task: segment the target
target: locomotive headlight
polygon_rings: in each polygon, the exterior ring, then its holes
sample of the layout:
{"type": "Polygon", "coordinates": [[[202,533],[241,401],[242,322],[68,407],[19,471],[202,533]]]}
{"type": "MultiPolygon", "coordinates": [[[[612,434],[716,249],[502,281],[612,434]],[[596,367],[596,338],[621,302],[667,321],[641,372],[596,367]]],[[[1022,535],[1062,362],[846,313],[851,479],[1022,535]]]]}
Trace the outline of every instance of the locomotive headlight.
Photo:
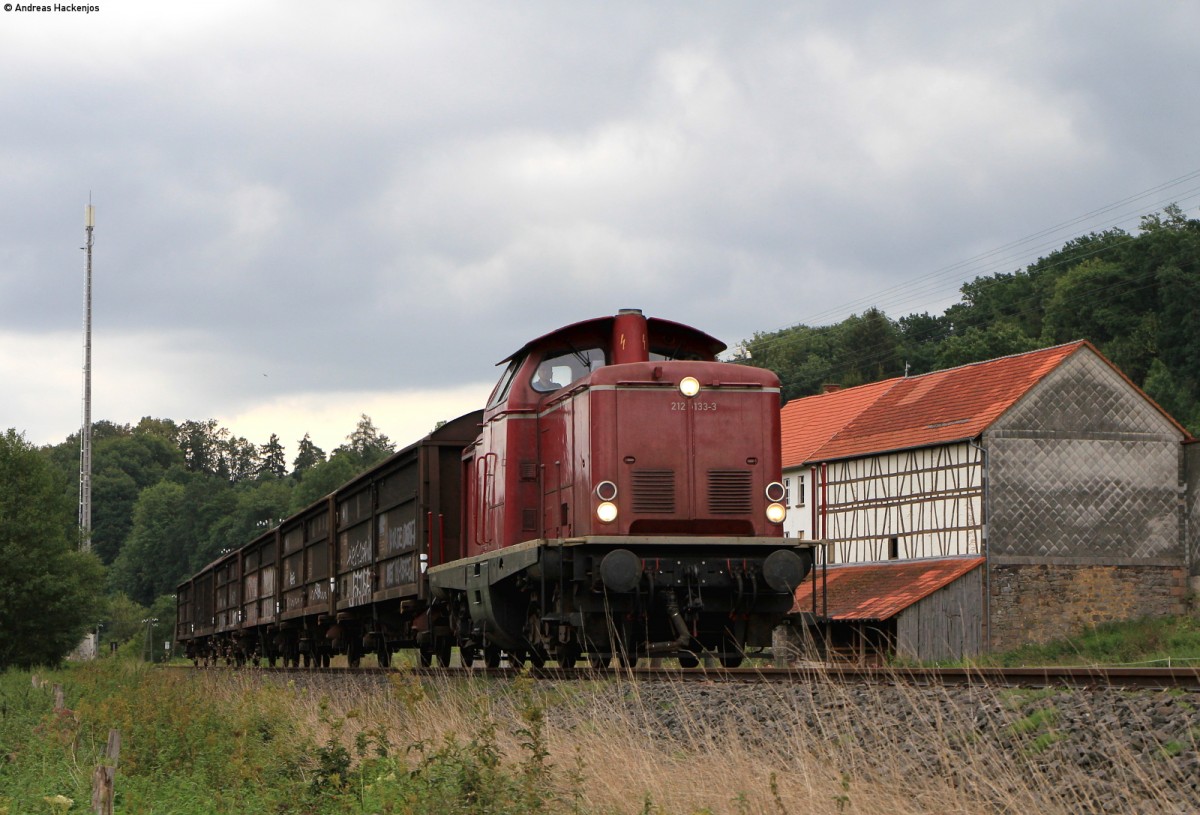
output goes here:
{"type": "Polygon", "coordinates": [[[700,392],[700,383],[695,377],[687,376],[682,379],[679,386],[681,394],[686,397],[694,397],[700,392]]]}
{"type": "Polygon", "coordinates": [[[786,517],[787,511],[783,504],[775,502],[768,505],[766,509],[766,516],[769,522],[776,524],[782,523],[786,517]]]}
{"type": "Polygon", "coordinates": [[[617,506],[612,501],[604,501],[597,506],[596,511],[596,515],[599,521],[603,523],[611,523],[617,518],[618,512],[617,506]]]}

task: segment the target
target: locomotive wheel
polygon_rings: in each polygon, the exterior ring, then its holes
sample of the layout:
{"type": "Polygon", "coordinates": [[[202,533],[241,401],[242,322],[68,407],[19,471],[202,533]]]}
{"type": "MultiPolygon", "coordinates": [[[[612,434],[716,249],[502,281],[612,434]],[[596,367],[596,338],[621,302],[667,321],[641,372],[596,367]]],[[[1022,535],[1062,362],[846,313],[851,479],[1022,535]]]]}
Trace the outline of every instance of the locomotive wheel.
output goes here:
{"type": "Polygon", "coordinates": [[[681,668],[696,668],[699,664],[699,658],[694,654],[690,652],[680,652],[677,658],[681,668]]]}
{"type": "Polygon", "coordinates": [[[722,636],[721,645],[721,653],[719,659],[720,665],[725,668],[735,668],[740,667],[744,660],[745,652],[745,623],[735,624],[732,630],[727,627],[722,636]]]}
{"type": "Polygon", "coordinates": [[[581,649],[578,643],[573,642],[559,644],[556,653],[556,660],[561,668],[566,669],[573,669],[581,655],[581,649]]]}
{"type": "Polygon", "coordinates": [[[460,647],[460,660],[463,667],[470,668],[475,661],[477,648],[473,645],[465,645],[460,647]]]}
{"type": "Polygon", "coordinates": [[[501,652],[500,647],[489,644],[484,647],[484,665],[488,668],[496,668],[500,666],[501,652]]]}
{"type": "Polygon", "coordinates": [[[435,653],[439,666],[445,668],[450,667],[452,642],[447,638],[442,638],[437,641],[435,648],[435,653]]]}
{"type": "Polygon", "coordinates": [[[431,667],[433,659],[433,653],[430,648],[423,646],[418,650],[419,666],[425,668],[431,667]]]}
{"type": "Polygon", "coordinates": [[[381,646],[378,650],[376,656],[379,667],[386,668],[391,666],[391,651],[385,646],[381,646]]]}
{"type": "Polygon", "coordinates": [[[611,661],[611,654],[607,653],[589,652],[588,659],[590,667],[597,670],[606,669],[611,661]]]}
{"type": "Polygon", "coordinates": [[[722,667],[727,668],[737,668],[741,666],[744,659],[742,654],[728,654],[726,655],[722,655],[719,660],[722,667]]]}

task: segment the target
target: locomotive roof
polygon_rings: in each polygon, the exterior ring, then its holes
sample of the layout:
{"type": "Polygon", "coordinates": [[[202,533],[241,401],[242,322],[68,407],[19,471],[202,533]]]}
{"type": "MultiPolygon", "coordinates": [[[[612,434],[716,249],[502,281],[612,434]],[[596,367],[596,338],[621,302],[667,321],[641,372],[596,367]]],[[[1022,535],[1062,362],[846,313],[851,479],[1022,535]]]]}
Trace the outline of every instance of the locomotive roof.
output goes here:
{"type": "MultiPolygon", "coordinates": [[[[724,342],[696,328],[680,323],[660,318],[646,317],[648,335],[652,341],[665,338],[676,338],[702,349],[714,357],[728,347],[724,342]]],[[[504,364],[536,347],[553,344],[554,340],[561,338],[565,339],[580,335],[587,336],[599,335],[610,336],[615,315],[576,322],[547,333],[528,342],[518,350],[501,360],[498,364],[504,364]]]]}

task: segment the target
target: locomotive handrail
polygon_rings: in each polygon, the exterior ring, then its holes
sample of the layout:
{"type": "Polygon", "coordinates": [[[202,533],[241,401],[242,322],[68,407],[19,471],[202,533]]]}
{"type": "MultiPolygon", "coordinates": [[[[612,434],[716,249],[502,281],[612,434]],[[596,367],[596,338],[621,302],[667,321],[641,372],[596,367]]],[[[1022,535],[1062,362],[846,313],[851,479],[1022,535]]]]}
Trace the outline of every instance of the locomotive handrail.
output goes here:
{"type": "Polygon", "coordinates": [[[446,563],[445,552],[445,534],[444,513],[439,513],[438,516],[439,542],[439,563],[446,563]]]}

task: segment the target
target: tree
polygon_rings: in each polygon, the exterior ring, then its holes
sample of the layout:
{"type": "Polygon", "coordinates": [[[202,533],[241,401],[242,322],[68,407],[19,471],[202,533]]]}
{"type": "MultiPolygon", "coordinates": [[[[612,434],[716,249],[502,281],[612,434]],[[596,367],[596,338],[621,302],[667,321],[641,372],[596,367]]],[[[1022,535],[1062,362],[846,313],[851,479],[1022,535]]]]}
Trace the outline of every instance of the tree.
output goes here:
{"type": "Polygon", "coordinates": [[[353,456],[346,454],[335,454],[331,459],[322,462],[306,472],[293,491],[291,496],[290,513],[299,512],[333,491],[359,474],[363,469],[353,456]]]}
{"type": "Polygon", "coordinates": [[[896,322],[901,340],[901,349],[906,367],[905,372],[910,375],[918,375],[936,370],[937,348],[949,333],[949,321],[942,317],[935,317],[925,313],[903,316],[896,322]]]}
{"type": "Polygon", "coordinates": [[[368,415],[363,413],[355,429],[347,438],[347,442],[336,449],[335,455],[339,453],[348,454],[356,458],[362,467],[367,467],[382,460],[394,452],[395,447],[388,437],[379,432],[368,415]]]}
{"type": "Polygon", "coordinates": [[[779,376],[781,384],[781,399],[785,402],[793,398],[819,393],[823,384],[834,382],[836,331],[834,327],[813,327],[798,325],[790,328],[768,333],[757,333],[743,345],[742,352],[734,356],[735,361],[774,371],[779,376]]]}
{"type": "MultiPolygon", "coordinates": [[[[233,484],[255,476],[261,472],[261,464],[258,447],[243,437],[229,436],[219,447],[219,459],[218,474],[224,476],[233,484]]],[[[228,436],[228,431],[222,429],[228,436]]]]}
{"type": "Polygon", "coordinates": [[[971,327],[946,339],[941,345],[938,352],[938,368],[943,369],[1025,352],[1035,350],[1042,346],[1035,340],[1027,336],[1017,327],[1005,322],[1000,322],[986,328],[971,327]]]}
{"type": "Polygon", "coordinates": [[[48,460],[12,428],[0,437],[0,628],[0,671],[12,665],[25,667],[42,664],[55,664],[79,644],[98,619],[104,568],[93,554],[79,551],[74,509],[59,478],[48,460]]]}
{"type": "Polygon", "coordinates": [[[258,473],[259,477],[266,477],[284,478],[287,474],[285,451],[277,435],[272,433],[267,443],[259,447],[259,468],[258,473]]]}
{"type": "MultiPolygon", "coordinates": [[[[122,644],[139,635],[143,629],[142,620],[149,616],[148,609],[132,600],[122,592],[107,596],[101,616],[100,642],[122,644]]],[[[101,648],[101,654],[107,649],[101,648]]]]}
{"type": "Polygon", "coordinates": [[[187,468],[194,472],[206,472],[215,474],[220,471],[220,445],[228,435],[226,428],[218,428],[216,420],[210,419],[201,422],[190,420],[184,422],[178,427],[176,442],[183,454],[187,468]]]}
{"type": "Polygon", "coordinates": [[[132,531],[112,569],[111,580],[114,587],[142,605],[149,605],[156,596],[173,590],[180,578],[188,573],[191,551],[197,549],[195,531],[189,521],[185,487],[178,483],[163,481],[143,491],[135,504],[132,531]]]}
{"type": "Polygon", "coordinates": [[[852,315],[839,326],[837,347],[839,380],[840,384],[851,386],[902,375],[903,371],[900,336],[894,324],[878,309],[870,308],[861,315],[852,315]]]}
{"type": "Polygon", "coordinates": [[[214,557],[224,551],[238,548],[279,524],[291,514],[289,510],[294,482],[284,479],[265,478],[261,480],[244,482],[236,486],[233,492],[235,501],[230,509],[211,526],[203,551],[214,557]]]}
{"type": "Polygon", "coordinates": [[[293,475],[298,478],[303,477],[304,473],[308,472],[326,460],[326,453],[312,442],[308,433],[298,442],[298,452],[293,464],[293,475]]]}

